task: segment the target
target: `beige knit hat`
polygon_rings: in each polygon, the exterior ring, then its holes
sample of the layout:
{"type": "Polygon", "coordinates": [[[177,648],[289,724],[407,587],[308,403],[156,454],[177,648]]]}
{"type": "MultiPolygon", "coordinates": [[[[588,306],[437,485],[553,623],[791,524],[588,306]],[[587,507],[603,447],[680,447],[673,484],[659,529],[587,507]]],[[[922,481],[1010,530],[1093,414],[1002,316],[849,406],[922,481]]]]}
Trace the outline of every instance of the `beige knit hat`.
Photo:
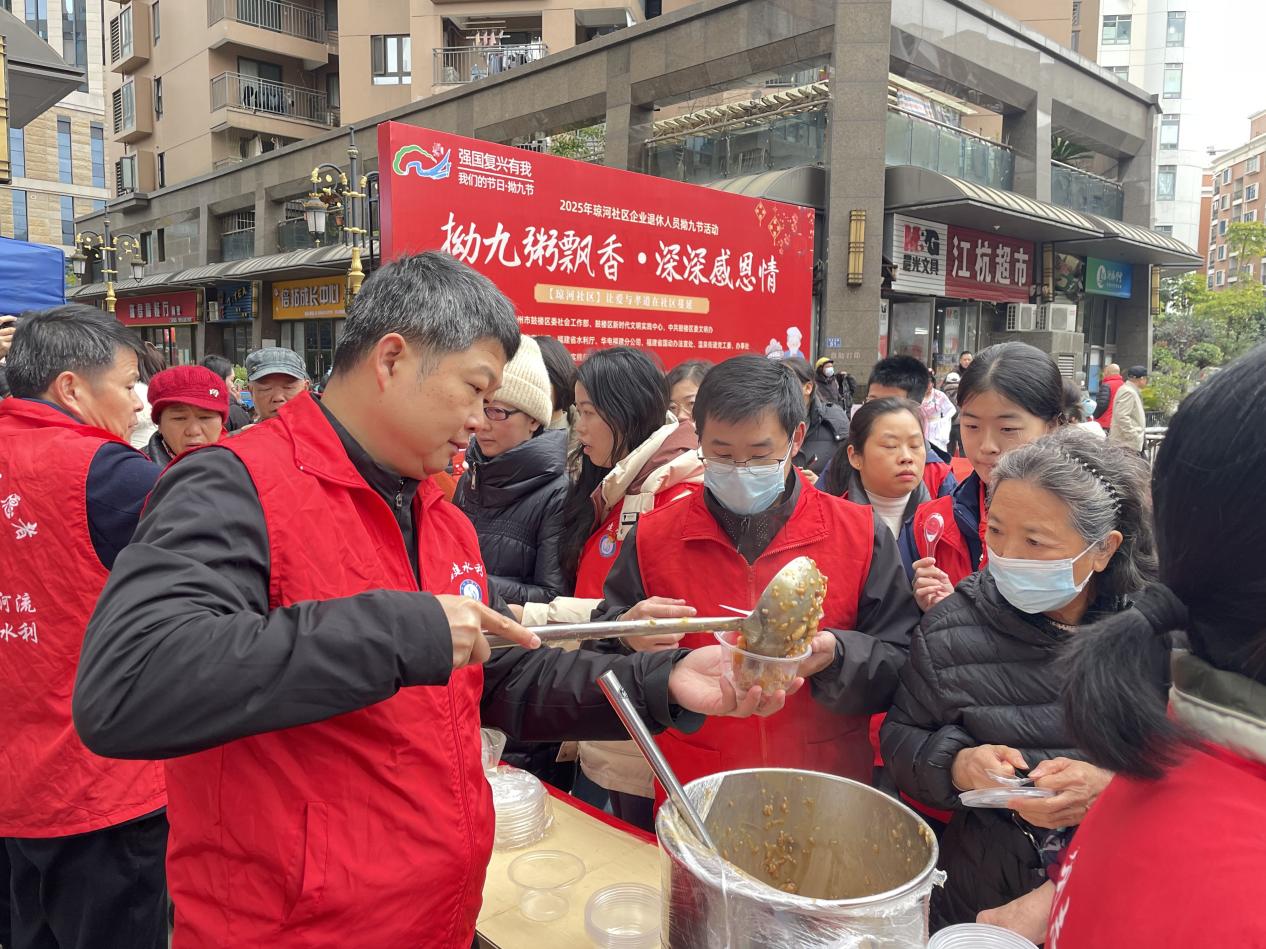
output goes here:
{"type": "Polygon", "coordinates": [[[493,399],[523,411],[546,427],[550,424],[553,413],[551,389],[548,375],[538,344],[531,336],[523,335],[520,339],[520,346],[514,358],[507,363],[504,369],[502,386],[494,393],[493,399]]]}

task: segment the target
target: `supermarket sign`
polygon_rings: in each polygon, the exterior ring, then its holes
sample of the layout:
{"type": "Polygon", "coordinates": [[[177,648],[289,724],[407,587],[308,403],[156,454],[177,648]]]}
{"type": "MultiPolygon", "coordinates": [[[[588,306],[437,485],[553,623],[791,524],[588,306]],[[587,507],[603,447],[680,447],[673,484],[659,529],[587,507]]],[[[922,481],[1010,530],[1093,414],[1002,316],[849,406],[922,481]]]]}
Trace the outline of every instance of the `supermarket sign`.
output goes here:
{"type": "Polygon", "coordinates": [[[1035,279],[1035,248],[1032,242],[909,217],[901,214],[891,214],[888,235],[888,257],[893,266],[892,290],[899,292],[996,302],[1028,302],[1035,279]]]}
{"type": "Polygon", "coordinates": [[[429,250],[443,250],[488,276],[514,302],[524,333],[554,335],[576,355],[617,344],[653,350],[668,367],[692,357],[718,360],[749,351],[774,356],[810,352],[815,223],[812,209],[743,196],[388,121],[379,126],[379,152],[391,170],[381,178],[383,259],[429,250]]]}

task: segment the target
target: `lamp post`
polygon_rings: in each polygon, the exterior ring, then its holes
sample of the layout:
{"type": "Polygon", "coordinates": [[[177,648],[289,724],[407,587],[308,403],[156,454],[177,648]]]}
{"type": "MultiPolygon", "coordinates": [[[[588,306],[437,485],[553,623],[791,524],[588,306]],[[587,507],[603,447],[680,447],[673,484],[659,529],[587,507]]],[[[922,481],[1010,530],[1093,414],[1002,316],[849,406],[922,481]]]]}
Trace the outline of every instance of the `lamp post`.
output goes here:
{"type": "Polygon", "coordinates": [[[310,175],[311,189],[304,204],[304,219],[310,235],[318,247],[325,234],[329,213],[342,211],[344,217],[342,231],[343,242],[352,245],[352,257],[347,274],[347,302],[355,298],[366,275],[361,256],[362,246],[369,250],[369,273],[376,269],[377,255],[373,232],[373,221],[379,177],[377,172],[360,174],[360,153],[355,141],[355,128],[349,128],[350,141],[347,151],[349,163],[346,171],[330,163],[324,163],[315,167],[310,175]]]}
{"type": "Polygon", "coordinates": [[[116,301],[114,279],[118,274],[118,254],[123,251],[129,255],[129,273],[132,281],[139,281],[144,275],[144,269],[146,265],[140,243],[134,236],[127,234],[112,235],[108,217],[103,221],[103,232],[85,231],[76,234],[75,241],[76,252],[71,256],[72,268],[77,277],[82,278],[88,273],[90,264],[99,260],[102,265],[102,276],[106,284],[105,310],[111,314],[115,312],[116,301]]]}

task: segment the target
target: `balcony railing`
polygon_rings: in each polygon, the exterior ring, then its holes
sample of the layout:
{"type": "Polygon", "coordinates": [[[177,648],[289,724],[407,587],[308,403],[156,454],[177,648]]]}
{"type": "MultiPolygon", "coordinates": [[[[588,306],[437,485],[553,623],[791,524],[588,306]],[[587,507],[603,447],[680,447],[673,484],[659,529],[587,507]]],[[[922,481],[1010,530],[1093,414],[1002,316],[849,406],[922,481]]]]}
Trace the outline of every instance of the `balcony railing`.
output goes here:
{"type": "Polygon", "coordinates": [[[1052,203],[1075,211],[1086,212],[1117,220],[1123,220],[1124,189],[1119,183],[1053,160],[1051,164],[1051,193],[1052,203]]]}
{"type": "Polygon", "coordinates": [[[239,230],[222,233],[220,238],[221,250],[221,261],[226,262],[247,259],[254,256],[255,238],[255,231],[253,227],[239,230]]]}
{"type": "Polygon", "coordinates": [[[324,11],[315,9],[285,0],[208,0],[208,26],[227,19],[271,31],[322,43],[327,41],[324,11]]]}
{"type": "Polygon", "coordinates": [[[1012,189],[1014,173],[1014,157],[1010,148],[966,131],[896,110],[890,109],[887,116],[885,160],[887,165],[912,165],[985,186],[1008,190],[1012,189]]]}
{"type": "Polygon", "coordinates": [[[541,59],[550,52],[544,42],[512,46],[434,48],[433,53],[433,84],[438,85],[453,85],[471,82],[541,59]]]}
{"type": "Polygon", "coordinates": [[[331,110],[325,93],[286,84],[235,73],[224,73],[211,79],[211,112],[226,108],[240,109],[310,122],[327,127],[334,127],[338,121],[337,110],[331,110]]]}

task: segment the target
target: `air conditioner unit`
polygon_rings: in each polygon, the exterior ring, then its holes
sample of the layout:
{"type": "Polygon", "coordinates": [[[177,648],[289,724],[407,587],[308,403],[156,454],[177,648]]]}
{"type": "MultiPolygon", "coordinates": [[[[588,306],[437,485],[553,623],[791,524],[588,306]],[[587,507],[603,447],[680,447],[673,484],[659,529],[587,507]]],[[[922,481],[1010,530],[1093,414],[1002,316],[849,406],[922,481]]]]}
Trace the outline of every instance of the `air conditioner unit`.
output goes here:
{"type": "Polygon", "coordinates": [[[220,305],[219,301],[211,300],[206,302],[207,314],[207,321],[212,323],[220,320],[220,305]]]}
{"type": "Polygon", "coordinates": [[[1035,330],[1036,326],[1037,308],[1035,304],[1014,304],[1007,304],[1006,315],[1006,324],[1005,328],[1007,332],[1030,332],[1035,330]]]}
{"type": "Polygon", "coordinates": [[[1039,309],[1037,320],[1037,329],[1055,332],[1076,332],[1077,308],[1075,304],[1066,304],[1052,303],[1042,305],[1039,309]]]}

